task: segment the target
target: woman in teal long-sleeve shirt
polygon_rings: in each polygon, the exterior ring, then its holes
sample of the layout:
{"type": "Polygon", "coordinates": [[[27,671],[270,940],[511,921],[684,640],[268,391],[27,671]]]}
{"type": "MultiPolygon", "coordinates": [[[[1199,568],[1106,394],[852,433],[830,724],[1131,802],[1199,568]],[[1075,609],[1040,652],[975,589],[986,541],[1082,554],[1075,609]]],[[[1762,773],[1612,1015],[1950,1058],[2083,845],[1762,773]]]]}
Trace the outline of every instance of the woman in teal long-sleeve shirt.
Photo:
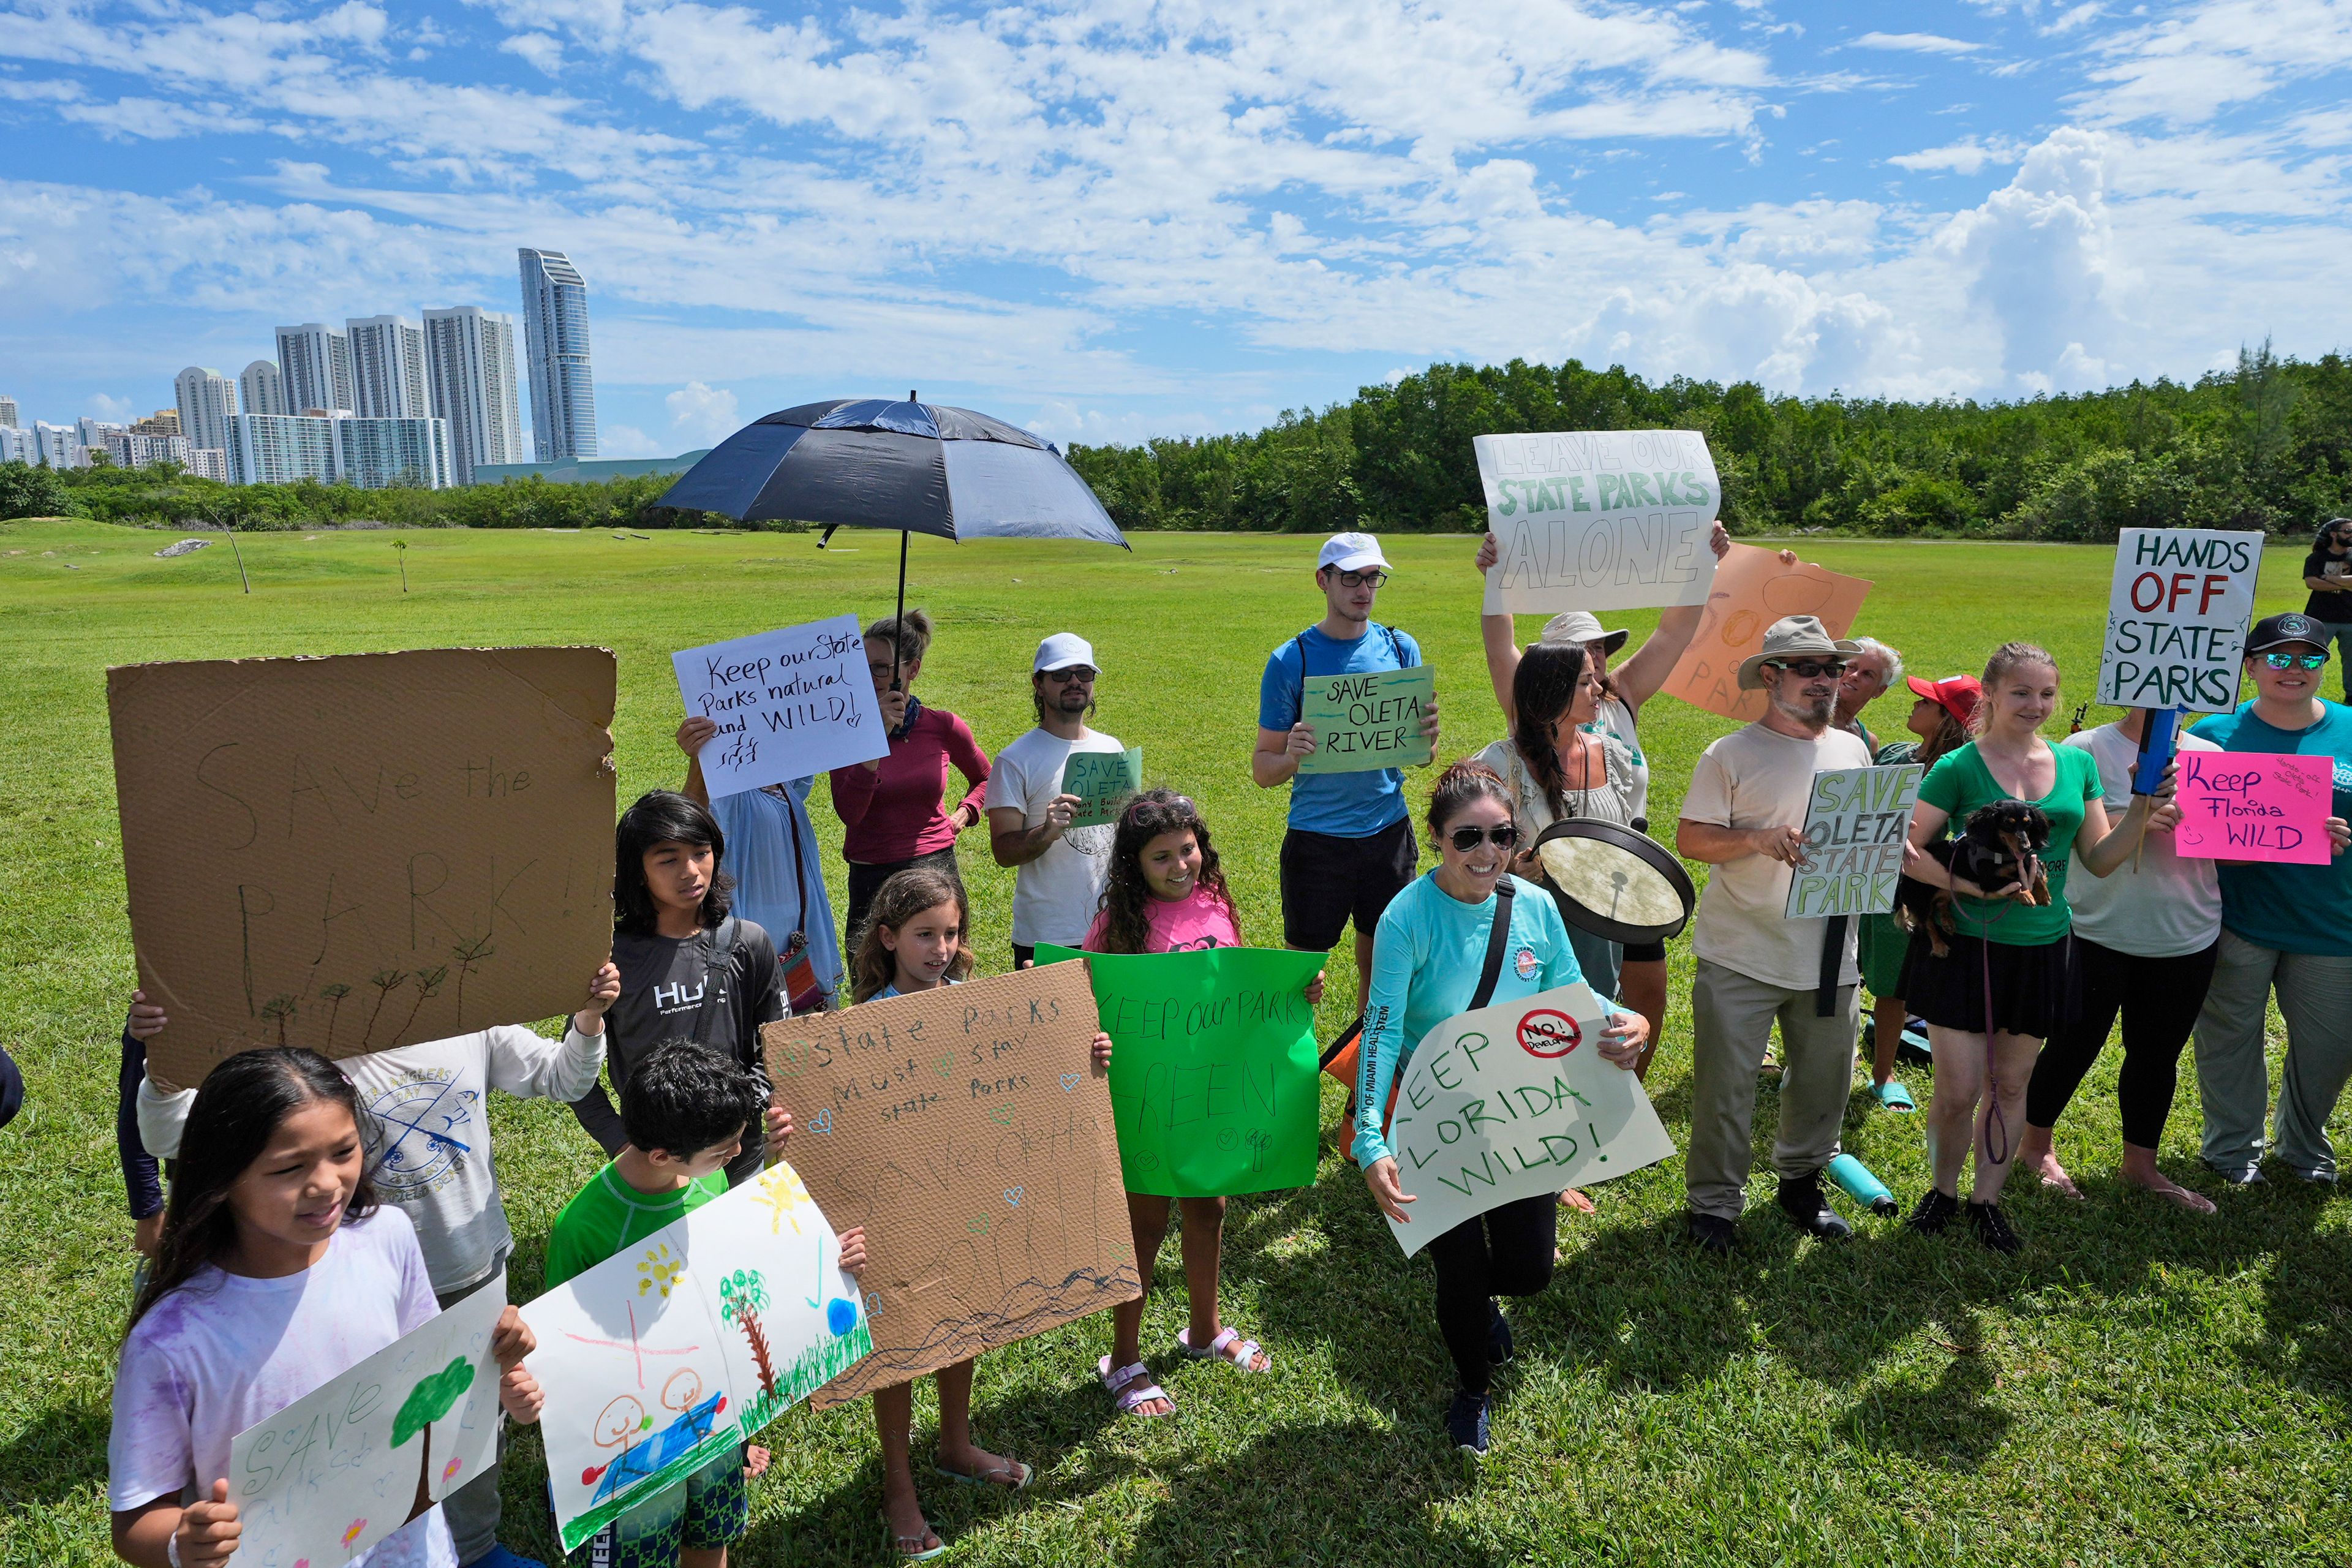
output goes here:
{"type": "MultiPolygon", "coordinates": [[[[1404,1193],[1382,1128],[1390,1088],[1428,1030],[1471,1008],[1500,900],[1496,893],[1519,841],[1511,793],[1497,774],[1479,762],[1461,762],[1445,770],[1433,790],[1425,821],[1441,863],[1394,898],[1378,925],[1359,1071],[1356,1154],[1375,1201],[1390,1217],[1409,1224],[1412,1195],[1404,1193]]],[[[1475,1454],[1486,1450],[1491,1367],[1512,1354],[1511,1334],[1494,1297],[1535,1295],[1549,1283],[1556,1244],[1557,1201],[1549,1193],[1501,1205],[1442,1233],[1425,1249],[1434,1267],[1439,1328],[1456,1365],[1459,1388],[1446,1419],[1457,1447],[1475,1454]]],[[[1545,890],[1515,878],[1507,938],[1491,1004],[1531,995],[1583,978],[1558,910],[1545,890]]],[[[1604,1059],[1631,1071],[1648,1033],[1639,1014],[1619,1014],[1597,1041],[1604,1059]]]]}

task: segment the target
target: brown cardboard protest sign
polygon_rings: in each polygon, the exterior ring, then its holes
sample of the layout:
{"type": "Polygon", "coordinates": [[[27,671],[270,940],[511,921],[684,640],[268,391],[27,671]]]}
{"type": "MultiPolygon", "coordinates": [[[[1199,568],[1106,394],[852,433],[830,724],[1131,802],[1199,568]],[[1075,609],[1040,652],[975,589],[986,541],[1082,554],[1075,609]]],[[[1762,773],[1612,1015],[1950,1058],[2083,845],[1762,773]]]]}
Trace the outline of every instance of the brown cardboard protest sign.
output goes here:
{"type": "Polygon", "coordinates": [[[611,948],[614,781],[610,748],[617,670],[610,650],[579,647],[446,650],[117,667],[110,669],[108,700],[138,983],[171,1021],[147,1046],[151,1072],[162,1082],[194,1086],[215,1061],[244,1048],[290,1044],[339,1058],[572,1011],[611,948]]]}
{"type": "Polygon", "coordinates": [[[816,1407],[842,1403],[1092,1314],[1141,1294],[1106,1079],[1092,1073],[1089,1055],[1097,1013],[1083,964],[1065,963],[769,1024],[761,1033],[778,1102],[795,1114],[789,1158],[831,1225],[866,1227],[868,1261],[862,1279],[875,1352],[814,1395],[816,1407]]]}
{"type": "Polygon", "coordinates": [[[1781,563],[1778,552],[1734,543],[1717,567],[1700,626],[1662,688],[1665,692],[1727,718],[1752,721],[1764,714],[1769,702],[1761,690],[1741,690],[1736,681],[1740,662],[1761,651],[1765,631],[1777,620],[1794,615],[1815,615],[1833,638],[1846,637],[1872,583],[1831,572],[1814,563],[1781,563]]]}

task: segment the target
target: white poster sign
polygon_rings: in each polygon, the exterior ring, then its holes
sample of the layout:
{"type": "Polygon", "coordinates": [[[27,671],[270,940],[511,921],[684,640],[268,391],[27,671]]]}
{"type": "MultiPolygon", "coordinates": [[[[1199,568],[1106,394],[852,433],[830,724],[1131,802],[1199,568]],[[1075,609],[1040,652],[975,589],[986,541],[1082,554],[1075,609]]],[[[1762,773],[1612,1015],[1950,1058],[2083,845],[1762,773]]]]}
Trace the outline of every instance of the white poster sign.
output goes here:
{"type": "Polygon", "coordinates": [[[855,616],[843,616],[672,654],[675,672],[688,715],[712,719],[719,731],[698,753],[705,783],[715,798],[883,757],[889,747],[855,616]]]}
{"type": "Polygon", "coordinates": [[[402,1527],[417,1509],[418,1499],[436,1502],[479,1474],[492,1454],[501,1418],[490,1339],[507,1301],[503,1276],[239,1436],[232,1443],[230,1485],[243,1530],[236,1554],[238,1562],[340,1564],[359,1556],[402,1527]]]}
{"type": "Polygon", "coordinates": [[[539,1341],[527,1363],[546,1394],[541,1420],[555,1516],[565,1550],[572,1550],[645,1496],[700,1468],[869,1353],[872,1342],[856,1282],[839,1268],[837,1236],[790,1165],[781,1163],[528,1304],[521,1313],[539,1341]]]}
{"type": "Polygon", "coordinates": [[[1607,1020],[1591,988],[1579,983],[1458,1016],[1428,1031],[1407,1065],[1388,1134],[1402,1189],[1415,1197],[1406,1224],[1389,1223],[1408,1257],[1457,1224],[1504,1203],[1619,1176],[1669,1157],[1675,1151],[1635,1074],[1601,1059],[1596,1041],[1607,1020]]]}
{"type": "Polygon", "coordinates": [[[2252,616],[2263,542],[2261,532],[2176,529],[2126,529],[2119,533],[2111,591],[2110,611],[2096,699],[2101,704],[2207,712],[2230,710],[2236,705],[2244,638],[2252,616]]]}
{"type": "Polygon", "coordinates": [[[1717,473],[1703,437],[1688,430],[1491,434],[1473,439],[1498,557],[1488,573],[1484,613],[1546,613],[1704,604],[1717,564],[1706,544],[1721,502],[1717,473]]]}
{"type": "Polygon", "coordinates": [[[1814,774],[1804,828],[1804,860],[1793,872],[1784,914],[1790,919],[1891,912],[1901,872],[1906,838],[1925,769],[1916,763],[1820,772],[1814,774]]]}

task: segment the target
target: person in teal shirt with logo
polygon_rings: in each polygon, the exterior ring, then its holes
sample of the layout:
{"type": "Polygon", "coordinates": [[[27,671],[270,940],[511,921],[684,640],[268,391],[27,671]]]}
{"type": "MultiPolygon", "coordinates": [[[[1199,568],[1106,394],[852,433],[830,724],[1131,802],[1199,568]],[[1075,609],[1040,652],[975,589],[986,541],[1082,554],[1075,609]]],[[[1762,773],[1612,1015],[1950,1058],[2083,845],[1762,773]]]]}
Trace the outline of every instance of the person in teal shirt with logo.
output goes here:
{"type": "Polygon", "coordinates": [[[2345,854],[2352,831],[2352,710],[2321,697],[2331,628],[2305,614],[2284,614],[2258,622],[2245,643],[2244,664],[2257,695],[2232,712],[2208,717],[2190,731],[2229,752],[2325,755],[2333,761],[2328,865],[2221,864],[2222,927],[2217,967],[2194,1033],[2204,1120],[2202,1159],[2234,1185],[2260,1183],[2268,1085],[2264,1035],[2265,1005],[2274,991],[2289,1037],[2271,1147],[2298,1177],[2333,1184],[2337,1165],[2325,1126],[2352,1070],[2352,858],[2345,854]]]}

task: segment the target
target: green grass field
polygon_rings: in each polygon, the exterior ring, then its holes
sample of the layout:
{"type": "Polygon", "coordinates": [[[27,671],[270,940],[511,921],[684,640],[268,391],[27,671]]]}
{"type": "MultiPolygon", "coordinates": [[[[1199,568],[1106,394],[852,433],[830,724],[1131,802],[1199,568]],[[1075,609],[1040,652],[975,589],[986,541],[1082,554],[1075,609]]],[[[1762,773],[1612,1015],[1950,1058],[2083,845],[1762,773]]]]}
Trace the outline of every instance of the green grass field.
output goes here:
{"type": "MultiPolygon", "coordinates": [[[[976,1388],[982,1437],[1037,1465],[1037,1486],[1016,1500],[927,1485],[930,1517],[963,1563],[2340,1563],[2351,1559],[2352,1205],[2296,1183],[2219,1194],[2220,1215],[2202,1219],[2116,1185],[2112,1051],[2060,1128],[2060,1150],[2090,1194],[2083,1205],[2012,1187],[2028,1251],[2017,1260],[1864,1216],[1851,1245],[1825,1248],[1780,1220],[1759,1173],[1738,1256],[1706,1260],[1682,1244],[1679,1160],[1598,1189],[1599,1216],[1562,1223],[1566,1258],[1551,1291],[1516,1310],[1522,1357],[1499,1381],[1495,1452],[1474,1476],[1443,1439],[1449,1377],[1423,1268],[1402,1260],[1351,1170],[1328,1148],[1317,1186],[1232,1205],[1224,1311],[1276,1357],[1265,1378],[1177,1363],[1169,1348],[1184,1312],[1172,1245],[1145,1327],[1177,1419],[1114,1422],[1092,1373],[1109,1325],[1093,1321],[986,1356],[976,1388]]],[[[0,1307],[0,1563],[108,1561],[104,1488],[111,1369],[134,1265],[112,1143],[116,1037],[132,974],[107,742],[103,669],[115,663],[464,645],[602,643],[620,654],[619,797],[681,777],[669,650],[839,612],[887,612],[897,540],[846,532],[823,555],[811,536],[410,533],[405,595],[389,533],[243,536],[249,596],[226,542],[176,561],[152,557],[173,536],[75,522],[0,524],[0,809],[9,851],[0,868],[0,1030],[31,1085],[26,1111],[0,1139],[0,1230],[11,1256],[0,1307]]],[[[1143,535],[1132,555],[1089,546],[914,543],[912,597],[942,623],[921,695],[966,716],[992,752],[1027,727],[1026,663],[1043,632],[1075,628],[1094,639],[1104,670],[1099,726],[1144,749],[1147,774],[1202,800],[1256,942],[1279,938],[1275,866],[1285,798],[1248,782],[1257,680],[1268,648],[1319,615],[1309,539],[1143,535]]],[[[2098,548],[1827,543],[1807,552],[1877,584],[1861,622],[1927,675],[1977,668],[1990,643],[2021,636],[2054,648],[2078,701],[2094,678],[2111,552],[2098,548]]],[[[858,1406],[781,1418],[740,1563],[875,1563],[884,1558],[873,1423],[858,1406]]],[[[1468,539],[1402,538],[1381,616],[1415,633],[1435,668],[1454,755],[1501,733],[1480,660],[1468,539]]],[[[600,1159],[563,1107],[499,1100],[494,1114],[522,1300],[536,1292],[547,1223],[600,1159]]],[[[1671,823],[1694,758],[1726,722],[1662,697],[1644,716],[1657,823],[1671,823]]],[[[1925,1184],[1921,1121],[1871,1110],[1857,1079],[1848,1142],[1908,1203],[1925,1184]]],[[[984,973],[1005,967],[1011,880],[971,834],[963,846],[984,973]]],[[[1678,1141],[1688,1118],[1687,942],[1676,943],[1676,1006],[1650,1087],[1678,1141]]],[[[507,1543],[540,1556],[553,1549],[535,1439],[509,1457],[507,1543]]],[[[2172,1173],[2214,1193],[2194,1162],[2199,1108],[2189,1072],[2163,1150],[2172,1173]]],[[[2263,610],[2300,605],[2289,552],[2272,557],[2263,610]]],[[[1352,1013],[1352,973],[1334,965],[1330,1026],[1352,1013]]],[[[817,809],[840,900],[837,826],[817,809]]],[[[1906,704],[1890,698],[1869,717],[1897,730],[1906,704]]],[[[1774,1102],[1760,1096],[1759,1173],[1774,1102]]],[[[919,1475],[932,1417],[919,1400],[919,1475]]]]}

